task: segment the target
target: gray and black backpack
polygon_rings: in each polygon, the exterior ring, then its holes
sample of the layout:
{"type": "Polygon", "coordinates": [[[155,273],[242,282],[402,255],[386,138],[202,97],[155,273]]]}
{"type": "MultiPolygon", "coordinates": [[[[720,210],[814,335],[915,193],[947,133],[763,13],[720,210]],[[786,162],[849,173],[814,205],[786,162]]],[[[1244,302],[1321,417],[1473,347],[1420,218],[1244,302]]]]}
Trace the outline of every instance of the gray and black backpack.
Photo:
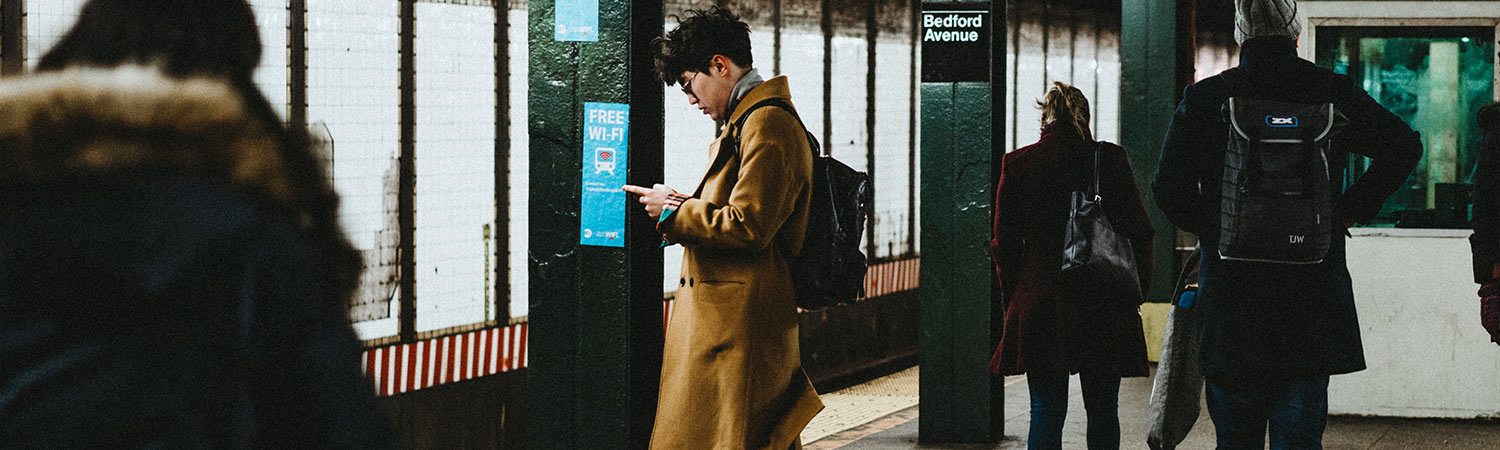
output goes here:
{"type": "Polygon", "coordinates": [[[1218,251],[1220,259],[1290,264],[1313,264],[1322,262],[1329,250],[1334,228],[1332,176],[1338,168],[1330,167],[1330,143],[1348,121],[1331,103],[1306,104],[1288,103],[1231,96],[1223,106],[1222,113],[1230,128],[1223,169],[1220,237],[1218,251]]]}
{"type": "Polygon", "coordinates": [[[770,98],[752,105],[733,125],[733,138],[726,141],[736,156],[739,150],[740,131],[752,112],[763,107],[776,107],[790,113],[802,128],[813,154],[811,193],[808,219],[801,253],[785,252],[794,288],[796,306],[808,310],[816,310],[854,302],[864,294],[864,281],[867,270],[867,259],[860,249],[873,192],[867,174],[853,169],[821,151],[818,141],[807,129],[793,107],[783,99],[770,98]]]}

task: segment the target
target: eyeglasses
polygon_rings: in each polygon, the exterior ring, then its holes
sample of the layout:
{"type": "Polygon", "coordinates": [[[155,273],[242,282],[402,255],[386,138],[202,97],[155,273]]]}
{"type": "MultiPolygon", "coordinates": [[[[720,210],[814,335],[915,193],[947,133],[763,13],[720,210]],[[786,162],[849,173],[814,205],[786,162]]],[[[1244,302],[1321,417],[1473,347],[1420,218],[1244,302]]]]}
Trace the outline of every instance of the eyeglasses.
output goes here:
{"type": "Polygon", "coordinates": [[[684,94],[690,96],[694,96],[691,85],[693,81],[695,81],[697,76],[701,74],[701,72],[696,72],[686,81],[682,82],[682,90],[684,94]]]}

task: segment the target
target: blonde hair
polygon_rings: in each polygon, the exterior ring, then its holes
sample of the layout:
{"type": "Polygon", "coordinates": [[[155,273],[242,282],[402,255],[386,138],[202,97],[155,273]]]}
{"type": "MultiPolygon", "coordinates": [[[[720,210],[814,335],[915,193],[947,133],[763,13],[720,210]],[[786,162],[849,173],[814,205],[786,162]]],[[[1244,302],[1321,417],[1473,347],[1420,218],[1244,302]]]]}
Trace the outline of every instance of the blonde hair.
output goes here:
{"type": "Polygon", "coordinates": [[[1037,104],[1042,113],[1041,121],[1043,126],[1056,122],[1060,122],[1088,142],[1093,140],[1090,130],[1090,110],[1088,101],[1082,92],[1074,86],[1065,83],[1053,81],[1053,86],[1037,104]]]}

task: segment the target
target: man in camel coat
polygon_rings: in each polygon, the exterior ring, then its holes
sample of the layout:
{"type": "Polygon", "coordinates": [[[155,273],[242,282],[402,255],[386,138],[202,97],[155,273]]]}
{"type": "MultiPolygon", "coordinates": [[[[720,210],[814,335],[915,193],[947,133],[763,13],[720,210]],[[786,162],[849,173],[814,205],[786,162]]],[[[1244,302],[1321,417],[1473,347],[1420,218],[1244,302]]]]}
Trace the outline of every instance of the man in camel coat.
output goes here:
{"type": "Polygon", "coordinates": [[[800,252],[808,218],[813,153],[795,114],[779,107],[751,107],[769,98],[791,103],[786,77],[763,80],[752,67],[748,26],[727,10],[715,9],[686,12],[678,27],[659,40],[658,74],[666,85],[680,84],[690,103],[722,125],[718,138],[709,147],[711,162],[698,186],[684,194],[660,183],[651,188],[625,185],[624,189],[638,196],[668,244],[683,244],[685,252],[674,309],[667,330],[659,400],[651,442],[652,449],[800,449],[799,433],[823,406],[800,364],[797,313],[787,258],[800,252]]]}

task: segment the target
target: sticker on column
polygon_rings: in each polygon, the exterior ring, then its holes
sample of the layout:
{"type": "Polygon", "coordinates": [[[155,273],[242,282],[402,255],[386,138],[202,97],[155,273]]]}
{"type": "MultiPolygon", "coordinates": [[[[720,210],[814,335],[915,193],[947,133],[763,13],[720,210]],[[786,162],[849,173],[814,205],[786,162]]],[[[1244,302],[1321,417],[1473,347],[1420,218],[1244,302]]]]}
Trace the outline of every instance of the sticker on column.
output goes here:
{"type": "Polygon", "coordinates": [[[575,41],[598,42],[599,0],[555,0],[555,41],[575,41]]]}
{"type": "Polygon", "coordinates": [[[587,102],[585,106],[582,175],[582,196],[580,222],[580,244],[597,246],[624,247],[624,235],[627,195],[620,187],[626,184],[629,113],[629,105],[625,104],[587,102]]]}

